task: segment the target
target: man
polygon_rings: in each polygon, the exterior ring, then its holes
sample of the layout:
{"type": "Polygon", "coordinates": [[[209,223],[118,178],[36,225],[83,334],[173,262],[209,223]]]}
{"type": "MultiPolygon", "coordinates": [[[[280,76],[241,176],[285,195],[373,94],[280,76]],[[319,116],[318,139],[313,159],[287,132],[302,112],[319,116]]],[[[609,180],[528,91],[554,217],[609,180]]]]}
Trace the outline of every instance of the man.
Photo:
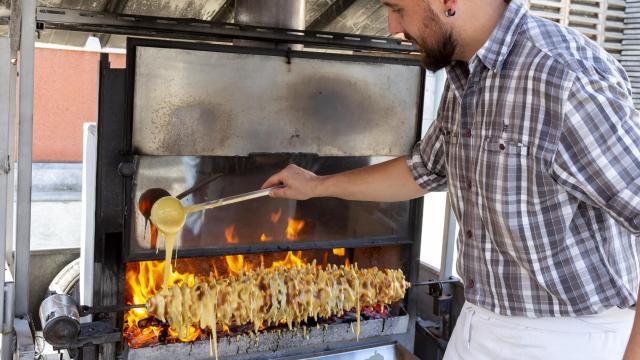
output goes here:
{"type": "Polygon", "coordinates": [[[424,66],[431,71],[446,67],[448,78],[437,119],[407,159],[403,157],[380,164],[330,176],[319,176],[293,165],[268,179],[264,187],[281,183],[287,186],[271,196],[298,199],[325,196],[355,200],[402,201],[422,196],[427,192],[448,190],[460,226],[458,270],[465,284],[466,303],[459,318],[444,358],[449,359],[616,359],[640,359],[640,320],[634,321],[639,274],[638,242],[640,233],[640,117],[632,105],[629,82],[623,69],[611,56],[577,32],[529,14],[521,3],[498,0],[383,0],[388,9],[390,33],[402,33],[421,47],[424,66]]]}

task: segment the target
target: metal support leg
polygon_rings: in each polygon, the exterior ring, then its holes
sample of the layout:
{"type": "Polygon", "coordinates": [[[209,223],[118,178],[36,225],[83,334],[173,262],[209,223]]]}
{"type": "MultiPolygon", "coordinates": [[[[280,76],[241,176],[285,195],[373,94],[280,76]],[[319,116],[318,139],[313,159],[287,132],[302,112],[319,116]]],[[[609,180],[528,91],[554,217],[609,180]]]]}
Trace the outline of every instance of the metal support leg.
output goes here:
{"type": "Polygon", "coordinates": [[[0,270],[0,324],[1,336],[0,347],[1,351],[0,355],[2,360],[12,358],[14,347],[13,321],[14,313],[13,291],[14,287],[13,279],[5,261],[5,250],[7,246],[11,247],[13,242],[13,222],[14,169],[15,108],[16,70],[9,37],[0,37],[0,226],[0,263],[5,268],[0,270]]]}
{"type": "MultiPolygon", "coordinates": [[[[10,118],[10,84],[11,70],[12,66],[10,62],[10,46],[8,37],[0,37],[0,224],[7,224],[10,222],[8,216],[8,209],[13,206],[13,202],[9,203],[9,192],[13,192],[13,189],[9,189],[9,179],[13,174],[12,167],[13,169],[12,149],[9,149],[9,137],[14,135],[10,131],[10,123],[14,120],[10,118]]],[[[3,229],[0,233],[0,249],[4,249],[9,233],[3,229]]],[[[0,264],[5,264],[5,252],[0,250],[0,264]]],[[[4,289],[4,272],[2,272],[0,279],[0,289],[4,289]]],[[[4,297],[0,294],[0,309],[4,309],[4,297]]],[[[0,310],[0,325],[3,321],[3,314],[0,310]]]]}
{"type": "Polygon", "coordinates": [[[16,351],[19,360],[33,360],[35,357],[35,345],[29,321],[25,318],[15,318],[15,325],[17,345],[16,351]]]}
{"type": "Polygon", "coordinates": [[[28,315],[29,303],[29,267],[30,245],[31,201],[32,169],[32,135],[33,113],[34,77],[34,51],[36,24],[35,20],[36,0],[23,0],[22,7],[20,53],[19,124],[18,163],[18,178],[16,240],[15,267],[16,302],[15,308],[17,317],[28,315]]]}
{"type": "Polygon", "coordinates": [[[16,126],[17,122],[16,111],[17,98],[16,91],[17,87],[18,59],[18,51],[20,40],[21,10],[21,0],[11,0],[11,11],[9,27],[11,72],[9,80],[10,92],[9,115],[8,132],[9,136],[7,146],[10,152],[12,171],[12,175],[8,176],[7,190],[7,203],[12,205],[7,208],[6,239],[7,239],[4,250],[5,252],[5,258],[13,274],[13,259],[15,240],[15,210],[14,206],[15,202],[16,158],[15,154],[16,150],[16,126]]]}
{"type": "Polygon", "coordinates": [[[4,289],[3,294],[5,302],[5,305],[3,313],[4,319],[2,326],[1,354],[1,359],[6,360],[13,359],[13,355],[15,351],[16,343],[14,328],[14,303],[15,285],[11,273],[7,264],[5,262],[4,281],[4,289]]]}
{"type": "Polygon", "coordinates": [[[14,329],[15,301],[15,288],[11,268],[7,262],[13,263],[12,257],[14,246],[14,226],[15,162],[16,90],[17,70],[17,53],[19,45],[21,18],[21,2],[17,0],[11,0],[11,13],[8,39],[0,40],[0,102],[0,160],[0,212],[0,256],[2,269],[2,286],[0,290],[1,305],[0,338],[0,356],[2,360],[12,359],[16,348],[16,339],[14,329]]]}

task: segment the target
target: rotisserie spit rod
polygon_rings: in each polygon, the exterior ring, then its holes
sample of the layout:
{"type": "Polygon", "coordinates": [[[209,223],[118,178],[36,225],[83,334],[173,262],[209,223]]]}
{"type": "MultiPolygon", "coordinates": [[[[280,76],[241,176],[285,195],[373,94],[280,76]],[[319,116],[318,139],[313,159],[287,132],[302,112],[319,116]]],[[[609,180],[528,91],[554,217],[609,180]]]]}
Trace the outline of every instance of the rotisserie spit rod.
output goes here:
{"type": "Polygon", "coordinates": [[[262,324],[266,326],[286,322],[290,328],[311,317],[315,319],[341,315],[345,312],[355,308],[359,312],[362,307],[390,304],[404,298],[406,289],[410,286],[401,270],[380,270],[376,268],[358,269],[356,265],[349,268],[333,266],[328,266],[325,270],[317,266],[313,263],[297,267],[251,270],[232,277],[215,279],[212,275],[208,281],[200,281],[194,287],[182,286],[174,286],[164,289],[148,300],[146,309],[160,320],[166,322],[183,337],[187,335],[191,324],[196,324],[201,328],[215,328],[217,323],[225,325],[240,325],[251,323],[257,332],[262,324]]]}

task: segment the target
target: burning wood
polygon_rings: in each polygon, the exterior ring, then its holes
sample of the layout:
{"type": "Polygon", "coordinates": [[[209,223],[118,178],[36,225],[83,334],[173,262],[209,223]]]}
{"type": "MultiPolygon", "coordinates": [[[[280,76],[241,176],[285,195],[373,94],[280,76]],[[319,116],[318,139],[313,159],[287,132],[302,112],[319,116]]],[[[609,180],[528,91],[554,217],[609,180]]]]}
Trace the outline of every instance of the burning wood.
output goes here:
{"type": "Polygon", "coordinates": [[[147,301],[147,310],[161,321],[166,321],[183,338],[188,336],[192,324],[196,324],[201,328],[215,329],[218,323],[229,326],[251,324],[256,333],[262,326],[270,326],[286,323],[290,329],[309,318],[317,319],[340,316],[356,307],[358,313],[355,319],[360,320],[359,311],[361,307],[373,308],[384,304],[388,304],[403,299],[408,285],[401,270],[380,270],[376,268],[360,269],[356,267],[330,266],[323,270],[316,266],[315,263],[288,268],[280,267],[247,271],[235,276],[198,282],[193,286],[173,286],[168,289],[163,289],[147,301]]]}

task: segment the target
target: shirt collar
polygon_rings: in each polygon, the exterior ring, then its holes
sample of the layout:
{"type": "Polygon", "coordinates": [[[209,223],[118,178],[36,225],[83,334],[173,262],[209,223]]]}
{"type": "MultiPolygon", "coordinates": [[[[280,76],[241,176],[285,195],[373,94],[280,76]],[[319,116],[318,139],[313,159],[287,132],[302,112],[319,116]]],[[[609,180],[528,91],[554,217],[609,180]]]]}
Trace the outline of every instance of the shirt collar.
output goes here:
{"type": "Polygon", "coordinates": [[[519,28],[520,29],[522,21],[527,16],[527,9],[517,0],[511,1],[502,18],[487,41],[476,54],[476,55],[486,67],[494,71],[498,71],[501,67],[503,63],[515,42],[519,28]]]}
{"type": "Polygon", "coordinates": [[[461,61],[455,61],[446,67],[447,76],[450,83],[452,89],[458,98],[461,99],[465,89],[470,72],[468,64],[461,61]]]}

